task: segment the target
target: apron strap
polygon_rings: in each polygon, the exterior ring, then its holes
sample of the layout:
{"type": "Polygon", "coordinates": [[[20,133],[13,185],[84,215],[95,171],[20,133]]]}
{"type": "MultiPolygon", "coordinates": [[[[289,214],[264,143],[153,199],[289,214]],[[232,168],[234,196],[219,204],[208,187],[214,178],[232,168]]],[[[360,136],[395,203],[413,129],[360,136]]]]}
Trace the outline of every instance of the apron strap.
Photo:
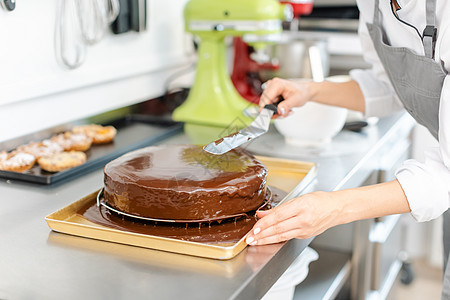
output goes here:
{"type": "Polygon", "coordinates": [[[441,297],[441,299],[445,300],[446,299],[450,299],[450,264],[447,264],[446,268],[444,270],[443,287],[441,297]]]}
{"type": "Polygon", "coordinates": [[[374,10],[373,19],[373,24],[377,24],[376,25],[380,24],[380,15],[379,4],[379,0],[375,0],[374,10]]]}
{"type": "Polygon", "coordinates": [[[437,36],[437,28],[435,27],[436,23],[436,0],[426,0],[426,22],[427,26],[425,28],[423,32],[423,42],[425,54],[426,57],[434,59],[435,53],[435,47],[437,36]]]}
{"type": "Polygon", "coordinates": [[[449,261],[450,243],[450,210],[443,213],[443,245],[444,251],[443,255],[444,261],[444,273],[443,280],[442,299],[450,299],[450,265],[449,261]]]}

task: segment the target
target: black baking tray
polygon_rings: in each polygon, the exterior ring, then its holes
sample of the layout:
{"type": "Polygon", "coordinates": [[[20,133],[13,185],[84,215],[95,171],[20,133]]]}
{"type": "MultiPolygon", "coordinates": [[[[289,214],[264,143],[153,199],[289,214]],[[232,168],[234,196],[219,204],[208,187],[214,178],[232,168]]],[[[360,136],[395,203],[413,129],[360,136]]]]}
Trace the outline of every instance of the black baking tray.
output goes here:
{"type": "Polygon", "coordinates": [[[79,166],[59,172],[53,173],[47,172],[41,169],[37,164],[29,170],[23,173],[0,170],[0,177],[5,179],[16,180],[48,185],[69,178],[78,176],[89,172],[103,166],[110,161],[130,151],[155,144],[178,133],[182,132],[183,128],[183,123],[174,122],[169,120],[161,120],[146,116],[136,115],[132,115],[103,125],[113,125],[117,130],[117,135],[112,143],[100,145],[92,145],[90,149],[85,152],[87,156],[87,161],[83,164],[79,166]]]}

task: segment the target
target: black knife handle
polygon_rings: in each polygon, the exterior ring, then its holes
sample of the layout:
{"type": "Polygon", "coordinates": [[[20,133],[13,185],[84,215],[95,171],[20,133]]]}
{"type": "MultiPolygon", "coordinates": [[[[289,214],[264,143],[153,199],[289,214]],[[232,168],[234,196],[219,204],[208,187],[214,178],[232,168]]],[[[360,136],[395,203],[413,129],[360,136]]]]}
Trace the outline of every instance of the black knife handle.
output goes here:
{"type": "Polygon", "coordinates": [[[285,100],[281,95],[278,97],[278,101],[272,104],[268,104],[263,107],[266,109],[272,110],[275,114],[276,114],[278,110],[277,108],[278,104],[285,100]]]}
{"type": "Polygon", "coordinates": [[[276,115],[277,111],[277,105],[275,104],[268,104],[263,107],[266,109],[272,110],[276,115]]]}

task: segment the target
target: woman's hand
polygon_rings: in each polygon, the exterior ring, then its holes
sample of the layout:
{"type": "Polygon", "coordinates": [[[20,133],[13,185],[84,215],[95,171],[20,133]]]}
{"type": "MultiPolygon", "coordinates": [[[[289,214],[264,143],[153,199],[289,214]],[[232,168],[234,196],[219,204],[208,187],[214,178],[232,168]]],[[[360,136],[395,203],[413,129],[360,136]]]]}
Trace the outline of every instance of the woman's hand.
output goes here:
{"type": "Polygon", "coordinates": [[[267,104],[276,103],[281,95],[285,100],[278,105],[278,115],[284,117],[288,115],[293,107],[297,107],[302,106],[311,99],[310,85],[311,81],[294,81],[277,78],[274,78],[266,83],[266,87],[260,99],[259,105],[261,109],[267,104]]]}
{"type": "Polygon", "coordinates": [[[261,245],[282,242],[294,238],[306,239],[317,235],[331,227],[339,224],[339,217],[341,213],[341,208],[338,201],[333,198],[333,193],[321,192],[314,192],[291,200],[271,210],[258,212],[258,215],[261,219],[255,224],[251,233],[247,238],[246,242],[251,245],[261,245]]]}
{"type": "Polygon", "coordinates": [[[318,82],[314,82],[310,80],[301,79],[295,80],[286,80],[278,78],[274,78],[266,83],[266,87],[260,99],[259,105],[261,109],[267,104],[271,104],[279,101],[279,95],[286,99],[278,105],[278,115],[284,117],[288,115],[293,107],[300,107],[310,101],[328,105],[337,106],[365,113],[365,105],[364,96],[357,82],[351,80],[344,82],[332,82],[328,81],[318,82]]]}
{"type": "Polygon", "coordinates": [[[409,204],[401,186],[397,180],[357,188],[328,192],[315,192],[295,198],[271,210],[258,212],[258,217],[262,218],[255,224],[252,231],[245,241],[251,245],[261,245],[281,242],[294,238],[306,239],[317,235],[334,226],[359,220],[384,216],[394,214],[406,213],[411,211],[409,204]]]}

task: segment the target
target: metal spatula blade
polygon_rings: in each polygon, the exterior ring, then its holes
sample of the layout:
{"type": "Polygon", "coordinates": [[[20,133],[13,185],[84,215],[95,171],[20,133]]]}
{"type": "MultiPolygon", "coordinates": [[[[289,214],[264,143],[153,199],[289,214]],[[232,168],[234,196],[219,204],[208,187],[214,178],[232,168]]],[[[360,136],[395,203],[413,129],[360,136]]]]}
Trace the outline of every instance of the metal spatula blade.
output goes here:
{"type": "Polygon", "coordinates": [[[212,154],[219,155],[223,154],[251,140],[260,136],[268,131],[270,123],[272,117],[277,111],[277,106],[273,104],[269,104],[264,107],[260,113],[248,127],[242,129],[238,132],[215,141],[203,147],[204,150],[212,154]]]}

